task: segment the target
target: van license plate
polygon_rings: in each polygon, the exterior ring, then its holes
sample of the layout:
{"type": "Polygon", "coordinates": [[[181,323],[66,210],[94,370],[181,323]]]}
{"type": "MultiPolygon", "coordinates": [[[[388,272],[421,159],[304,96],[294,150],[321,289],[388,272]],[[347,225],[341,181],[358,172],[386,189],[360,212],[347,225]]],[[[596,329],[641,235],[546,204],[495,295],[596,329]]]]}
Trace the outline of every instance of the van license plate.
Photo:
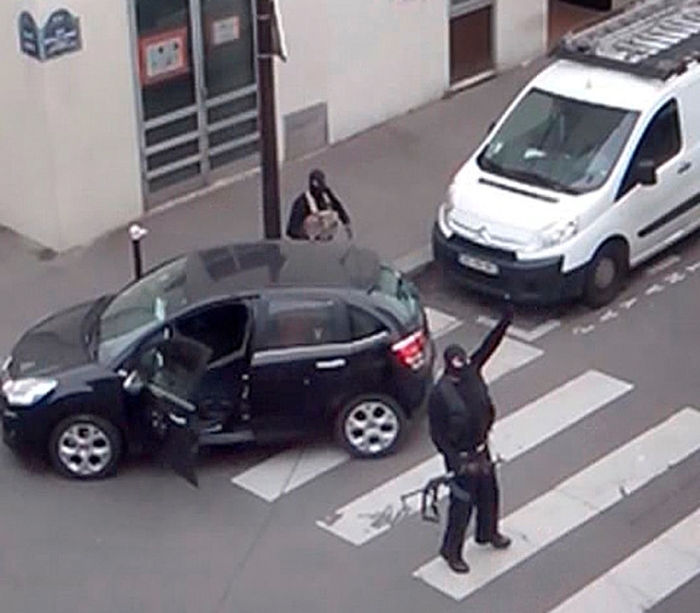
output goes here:
{"type": "Polygon", "coordinates": [[[495,276],[499,274],[499,269],[496,264],[465,254],[459,254],[459,263],[464,266],[481,272],[490,275],[495,276]]]}

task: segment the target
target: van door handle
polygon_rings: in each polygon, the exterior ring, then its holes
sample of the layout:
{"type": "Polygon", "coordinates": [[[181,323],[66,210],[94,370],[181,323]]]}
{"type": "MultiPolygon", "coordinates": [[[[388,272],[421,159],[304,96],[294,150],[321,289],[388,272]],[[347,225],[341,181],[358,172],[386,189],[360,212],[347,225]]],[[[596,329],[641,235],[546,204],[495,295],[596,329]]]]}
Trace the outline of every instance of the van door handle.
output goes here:
{"type": "Polygon", "coordinates": [[[682,174],[686,172],[692,167],[692,163],[687,161],[682,163],[681,164],[678,170],[678,174],[682,174]]]}
{"type": "Polygon", "coordinates": [[[317,361],[315,365],[317,369],[322,370],[326,370],[340,368],[344,367],[346,364],[346,360],[342,358],[338,358],[338,359],[322,361],[317,361]]]}

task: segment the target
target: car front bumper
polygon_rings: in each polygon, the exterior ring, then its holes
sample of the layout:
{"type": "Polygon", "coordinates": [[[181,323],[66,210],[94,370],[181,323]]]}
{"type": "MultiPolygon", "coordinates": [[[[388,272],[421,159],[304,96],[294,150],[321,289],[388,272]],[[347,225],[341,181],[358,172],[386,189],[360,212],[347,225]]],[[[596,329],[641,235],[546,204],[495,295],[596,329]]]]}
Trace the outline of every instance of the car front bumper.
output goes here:
{"type": "Polygon", "coordinates": [[[509,294],[513,302],[526,303],[555,303],[579,297],[583,291],[585,272],[583,268],[567,273],[562,273],[563,256],[527,261],[518,261],[514,254],[502,250],[489,248],[467,240],[455,234],[447,240],[435,222],[432,233],[433,258],[444,267],[445,272],[457,281],[474,290],[494,296],[503,297],[509,294]],[[488,272],[477,270],[460,262],[460,258],[471,258],[471,262],[490,269],[488,272]]]}
{"type": "Polygon", "coordinates": [[[42,446],[46,438],[46,431],[44,420],[39,413],[30,410],[9,406],[4,397],[0,393],[0,411],[2,415],[2,435],[3,443],[15,451],[31,450],[42,446]]]}

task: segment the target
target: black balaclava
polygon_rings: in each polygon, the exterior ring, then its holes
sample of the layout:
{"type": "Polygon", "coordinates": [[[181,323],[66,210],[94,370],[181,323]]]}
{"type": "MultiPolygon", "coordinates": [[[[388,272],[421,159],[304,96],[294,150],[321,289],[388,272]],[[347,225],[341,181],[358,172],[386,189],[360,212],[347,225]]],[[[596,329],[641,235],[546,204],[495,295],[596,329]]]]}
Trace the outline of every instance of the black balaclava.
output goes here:
{"type": "Polygon", "coordinates": [[[326,187],[325,175],[322,171],[318,169],[314,169],[309,176],[309,188],[311,193],[317,201],[321,199],[326,187]]]}
{"type": "Polygon", "coordinates": [[[445,350],[443,355],[445,362],[445,373],[452,377],[459,378],[461,375],[468,362],[468,358],[463,348],[456,344],[450,344],[445,350]],[[456,364],[455,361],[461,362],[461,365],[456,364]]]}

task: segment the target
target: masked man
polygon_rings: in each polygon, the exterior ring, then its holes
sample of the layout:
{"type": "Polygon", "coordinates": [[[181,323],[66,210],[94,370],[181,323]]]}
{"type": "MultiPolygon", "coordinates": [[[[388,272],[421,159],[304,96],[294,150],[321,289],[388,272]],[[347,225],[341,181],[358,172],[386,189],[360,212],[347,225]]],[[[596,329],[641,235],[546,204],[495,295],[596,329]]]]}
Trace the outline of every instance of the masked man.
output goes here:
{"type": "Polygon", "coordinates": [[[348,238],[352,240],[352,233],[349,216],[340,201],[327,185],[324,173],[317,169],[311,172],[309,176],[309,189],[303,193],[293,202],[287,227],[286,233],[289,238],[305,240],[318,240],[327,241],[332,239],[340,223],[344,226],[348,238]]]}
{"type": "Polygon", "coordinates": [[[473,507],[477,508],[475,541],[501,550],[510,546],[510,539],[498,532],[499,494],[494,465],[488,447],[488,435],[495,419],[495,410],[482,371],[485,364],[500,344],[513,317],[512,306],[508,304],[504,315],[475,352],[468,356],[462,347],[454,344],[447,347],[444,353],[445,371],[431,392],[429,400],[429,420],[431,437],[438,450],[444,457],[447,470],[454,472],[456,476],[451,485],[447,525],[440,553],[454,572],[467,574],[469,567],[462,555],[465,535],[473,507]]]}

